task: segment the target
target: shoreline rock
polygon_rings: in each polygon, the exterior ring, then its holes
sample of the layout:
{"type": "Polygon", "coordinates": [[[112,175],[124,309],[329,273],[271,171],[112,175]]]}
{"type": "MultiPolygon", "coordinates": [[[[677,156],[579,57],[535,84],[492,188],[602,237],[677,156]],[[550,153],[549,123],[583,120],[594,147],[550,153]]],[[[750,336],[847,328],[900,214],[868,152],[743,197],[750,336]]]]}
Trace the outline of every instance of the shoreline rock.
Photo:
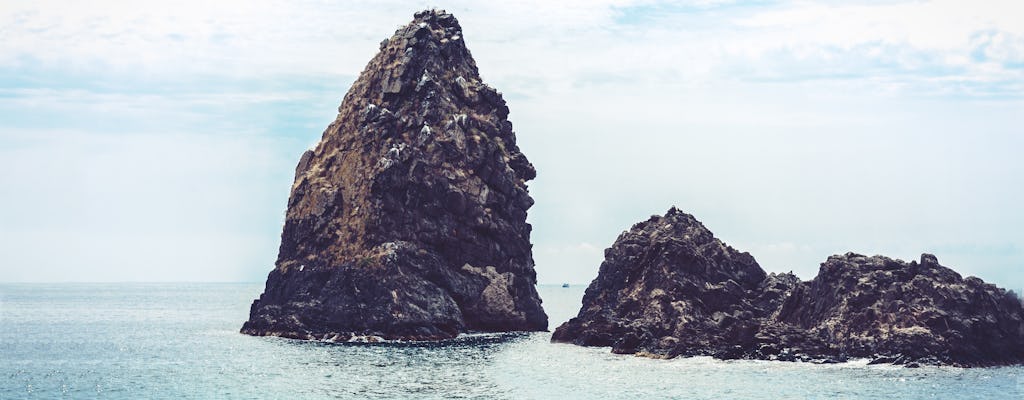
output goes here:
{"type": "Polygon", "coordinates": [[[536,176],[535,169],[517,147],[507,105],[499,92],[483,83],[454,16],[438,9],[416,13],[413,21],[382,42],[379,50],[344,97],[336,119],[328,126],[317,146],[303,154],[296,168],[276,267],[270,272],[264,293],[252,304],[250,317],[240,330],[244,334],[333,341],[354,337],[379,337],[386,340],[435,340],[452,338],[462,332],[546,331],[548,321],[535,288],[536,280],[526,215],[533,202],[525,183],[536,176]]]}
{"type": "Polygon", "coordinates": [[[672,207],[665,216],[654,216],[623,233],[607,251],[597,278],[588,286],[579,315],[556,329],[551,341],[588,346],[610,346],[613,353],[669,358],[680,356],[711,356],[721,359],[752,359],[828,363],[843,362],[851,358],[868,358],[873,363],[904,365],[998,366],[1024,363],[1024,310],[1019,299],[1008,292],[974,277],[962,278],[958,273],[939,264],[935,256],[924,253],[919,261],[906,262],[881,256],[870,257],[852,253],[828,257],[813,280],[804,282],[790,274],[765,274],[752,256],[723,244],[695,218],[672,207]]]}

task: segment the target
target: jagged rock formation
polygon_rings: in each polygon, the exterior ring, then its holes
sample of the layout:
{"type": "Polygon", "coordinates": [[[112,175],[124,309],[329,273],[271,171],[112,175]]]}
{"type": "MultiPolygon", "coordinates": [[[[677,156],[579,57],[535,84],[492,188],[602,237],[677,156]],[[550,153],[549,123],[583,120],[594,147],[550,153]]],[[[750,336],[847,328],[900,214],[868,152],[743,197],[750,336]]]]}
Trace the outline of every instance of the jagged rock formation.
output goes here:
{"type": "Polygon", "coordinates": [[[317,147],[303,154],[296,168],[276,268],[269,274],[265,292],[252,304],[250,319],[242,327],[242,333],[309,339],[345,340],[366,335],[389,339],[428,340],[449,338],[466,331],[544,331],[548,323],[536,291],[527,211],[533,204],[525,183],[535,177],[535,170],[518,148],[502,95],[483,83],[454,16],[441,10],[418,12],[412,22],[381,43],[380,50],[346,94],[335,121],[329,125],[317,147]]]}
{"type": "Polygon", "coordinates": [[[766,274],[749,254],[739,252],[719,241],[695,218],[672,207],[664,217],[655,216],[623,233],[608,251],[597,278],[588,286],[579,315],[556,329],[551,340],[587,346],[611,346],[613,352],[669,358],[678,356],[707,355],[725,359],[743,358],[795,361],[838,362],[852,357],[871,358],[873,362],[918,365],[923,363],[965,366],[1004,365],[1024,362],[1024,312],[1020,301],[1010,293],[972,277],[965,279],[949,268],[941,266],[933,255],[923,254],[920,262],[905,262],[880,256],[868,257],[851,253],[829,257],[813,280],[804,283],[791,274],[766,274]]]}
{"type": "Polygon", "coordinates": [[[751,321],[752,295],[766,276],[750,254],[739,252],[718,240],[694,218],[673,208],[665,217],[655,217],[635,225],[630,231],[624,232],[606,252],[598,276],[587,289],[580,314],[556,330],[553,340],[568,341],[589,346],[612,346],[615,353],[658,352],[667,355],[680,351],[690,353],[730,341],[729,337],[743,330],[735,321],[751,321]]]}
{"type": "Polygon", "coordinates": [[[1013,294],[974,277],[963,278],[953,270],[939,264],[935,255],[923,254],[919,261],[906,262],[881,256],[868,257],[851,253],[828,258],[812,281],[797,286],[775,316],[775,322],[804,329],[809,337],[818,339],[827,344],[827,348],[819,350],[809,347],[812,353],[835,353],[852,357],[872,357],[878,362],[913,362],[970,366],[1024,363],[1024,311],[1020,302],[1013,294]]]}

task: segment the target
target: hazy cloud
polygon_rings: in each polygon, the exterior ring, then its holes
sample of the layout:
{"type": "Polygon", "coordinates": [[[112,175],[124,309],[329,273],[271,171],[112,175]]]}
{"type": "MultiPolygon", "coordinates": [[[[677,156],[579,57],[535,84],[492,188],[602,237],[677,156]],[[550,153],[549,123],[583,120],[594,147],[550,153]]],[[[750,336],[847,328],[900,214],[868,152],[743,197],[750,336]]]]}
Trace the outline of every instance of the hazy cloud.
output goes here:
{"type": "MultiPolygon", "coordinates": [[[[852,251],[914,258],[923,251],[935,252],[943,263],[1010,287],[1024,288],[1021,177],[1024,173],[1017,151],[1024,143],[1019,131],[1024,110],[1024,13],[1020,2],[711,2],[611,1],[450,2],[443,6],[457,15],[485,80],[505,93],[521,146],[540,171],[530,190],[538,202],[531,211],[538,275],[545,282],[587,282],[595,275],[605,247],[632,224],[676,205],[694,214],[727,243],[751,252],[770,271],[794,271],[808,279],[829,254],[852,251]]],[[[0,251],[10,255],[0,267],[0,280],[260,280],[273,263],[291,173],[300,152],[319,138],[351,82],[377,50],[377,44],[429,3],[417,1],[276,1],[41,1],[0,3],[0,251]]]]}

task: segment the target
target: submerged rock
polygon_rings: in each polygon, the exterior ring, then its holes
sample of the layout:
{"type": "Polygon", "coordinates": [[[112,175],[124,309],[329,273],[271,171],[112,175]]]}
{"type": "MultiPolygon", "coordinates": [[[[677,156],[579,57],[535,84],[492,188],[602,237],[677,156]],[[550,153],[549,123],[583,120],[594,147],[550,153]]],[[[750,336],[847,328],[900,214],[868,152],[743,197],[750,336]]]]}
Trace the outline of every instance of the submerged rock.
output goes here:
{"type": "Polygon", "coordinates": [[[597,278],[588,286],[579,315],[556,329],[551,340],[587,346],[611,346],[613,352],[667,358],[679,356],[706,355],[724,359],[758,359],[828,363],[840,362],[852,357],[872,359],[876,363],[978,366],[1024,363],[1024,311],[1018,298],[975,277],[963,278],[953,270],[940,265],[933,255],[924,254],[919,262],[905,262],[880,256],[868,257],[852,253],[828,258],[813,281],[802,282],[791,274],[765,274],[752,257],[720,242],[695,218],[672,207],[665,216],[655,216],[623,233],[607,251],[597,278]]]}
{"type": "Polygon", "coordinates": [[[527,211],[533,204],[525,183],[535,177],[535,169],[519,150],[502,95],[482,82],[474,61],[463,41],[461,27],[452,14],[434,10],[417,13],[413,21],[381,43],[381,48],[345,96],[335,121],[329,125],[317,147],[303,154],[297,166],[276,266],[270,273],[264,293],[252,304],[250,318],[242,327],[242,333],[296,338],[346,340],[352,337],[378,336],[384,339],[427,340],[450,338],[465,331],[534,331],[547,329],[547,319],[536,291],[527,211]]]}

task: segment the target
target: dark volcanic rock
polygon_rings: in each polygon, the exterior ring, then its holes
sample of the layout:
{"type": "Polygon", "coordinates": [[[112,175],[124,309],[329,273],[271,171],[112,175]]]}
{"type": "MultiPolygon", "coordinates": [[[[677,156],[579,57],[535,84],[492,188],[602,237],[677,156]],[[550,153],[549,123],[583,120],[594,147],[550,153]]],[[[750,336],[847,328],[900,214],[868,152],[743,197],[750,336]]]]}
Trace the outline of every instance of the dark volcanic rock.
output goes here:
{"type": "Polygon", "coordinates": [[[867,257],[851,253],[828,258],[814,280],[802,283],[793,274],[766,274],[749,254],[736,251],[718,240],[694,218],[673,208],[663,217],[653,217],[622,234],[607,252],[598,276],[587,290],[579,315],[556,329],[551,341],[590,346],[611,346],[613,352],[665,357],[684,355],[709,355],[724,359],[744,358],[830,363],[865,356],[876,362],[906,365],[933,364],[972,366],[1024,363],[1024,313],[1020,300],[1005,291],[971,276],[965,279],[951,269],[939,265],[934,255],[923,255],[920,262],[909,263],[880,256],[867,257]]]}
{"type": "Polygon", "coordinates": [[[598,276],[587,289],[580,315],[555,330],[553,341],[569,341],[586,346],[613,346],[613,352],[624,353],[643,352],[663,356],[710,354],[716,350],[731,345],[737,337],[751,334],[744,321],[751,321],[757,308],[751,303],[753,294],[766,276],[750,254],[741,253],[719,241],[696,219],[673,208],[663,217],[653,217],[619,236],[614,246],[607,250],[598,276]]]}
{"type": "Polygon", "coordinates": [[[828,351],[854,357],[901,358],[904,363],[948,364],[970,366],[1024,363],[1024,314],[1019,299],[1002,289],[974,277],[963,278],[951,269],[940,265],[934,255],[923,254],[920,261],[905,262],[880,256],[868,257],[852,253],[830,257],[822,265],[816,278],[798,287],[779,311],[775,323],[792,325],[806,330],[807,334],[828,343],[828,351]]]}
{"type": "Polygon", "coordinates": [[[544,331],[548,323],[536,291],[527,211],[533,204],[525,182],[535,177],[535,170],[518,148],[502,95],[482,82],[473,59],[463,41],[461,27],[453,15],[440,11],[423,11],[386,41],[344,98],[335,121],[329,125],[317,147],[303,154],[296,168],[276,268],[270,273],[264,293],[252,305],[250,319],[242,327],[242,333],[309,339],[347,339],[353,336],[373,335],[389,339],[427,340],[449,338],[466,331],[544,331]]]}

